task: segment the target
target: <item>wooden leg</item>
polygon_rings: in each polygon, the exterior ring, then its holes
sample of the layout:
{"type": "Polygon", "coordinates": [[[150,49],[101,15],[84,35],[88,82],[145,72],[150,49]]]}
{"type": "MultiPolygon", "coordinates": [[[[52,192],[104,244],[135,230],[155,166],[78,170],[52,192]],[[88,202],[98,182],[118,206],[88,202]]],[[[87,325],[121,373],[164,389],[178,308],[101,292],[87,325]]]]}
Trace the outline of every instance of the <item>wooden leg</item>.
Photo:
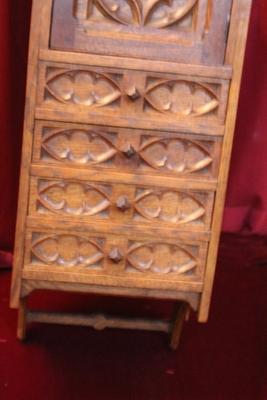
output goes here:
{"type": "Polygon", "coordinates": [[[174,321],[172,327],[170,342],[170,347],[172,350],[176,350],[179,344],[180,339],[182,331],[183,324],[188,314],[188,311],[189,307],[187,303],[183,302],[177,305],[177,309],[176,309],[174,321]]]}
{"type": "Polygon", "coordinates": [[[26,336],[26,326],[27,322],[26,318],[27,308],[27,298],[22,298],[21,300],[20,298],[20,303],[18,313],[18,321],[17,334],[17,338],[22,341],[25,340],[26,336]]]}
{"type": "Polygon", "coordinates": [[[27,322],[36,322],[53,323],[67,325],[72,325],[91,326],[97,329],[103,329],[109,327],[116,328],[151,330],[166,332],[171,332],[170,343],[170,347],[172,350],[176,350],[179,344],[184,320],[189,319],[190,307],[186,302],[179,302],[176,307],[175,314],[173,321],[168,321],[141,319],[122,318],[108,316],[101,314],[80,315],[61,313],[49,313],[27,310],[27,297],[25,297],[20,299],[20,303],[18,313],[18,321],[17,336],[19,340],[23,341],[26,337],[26,332],[27,322]]]}
{"type": "Polygon", "coordinates": [[[185,321],[189,321],[191,313],[191,309],[189,305],[188,305],[185,317],[185,321]]]}

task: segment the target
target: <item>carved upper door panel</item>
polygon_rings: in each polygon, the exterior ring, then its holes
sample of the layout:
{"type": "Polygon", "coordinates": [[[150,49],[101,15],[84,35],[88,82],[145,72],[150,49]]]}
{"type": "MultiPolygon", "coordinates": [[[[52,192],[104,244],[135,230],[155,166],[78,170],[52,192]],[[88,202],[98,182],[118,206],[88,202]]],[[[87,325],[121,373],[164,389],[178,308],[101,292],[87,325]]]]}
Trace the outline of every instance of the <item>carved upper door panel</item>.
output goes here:
{"type": "Polygon", "coordinates": [[[232,0],[173,0],[169,1],[161,0],[54,0],[51,40],[51,47],[55,49],[78,51],[86,51],[97,54],[104,54],[143,58],[170,60],[180,62],[215,64],[223,63],[230,9],[232,0]]]}

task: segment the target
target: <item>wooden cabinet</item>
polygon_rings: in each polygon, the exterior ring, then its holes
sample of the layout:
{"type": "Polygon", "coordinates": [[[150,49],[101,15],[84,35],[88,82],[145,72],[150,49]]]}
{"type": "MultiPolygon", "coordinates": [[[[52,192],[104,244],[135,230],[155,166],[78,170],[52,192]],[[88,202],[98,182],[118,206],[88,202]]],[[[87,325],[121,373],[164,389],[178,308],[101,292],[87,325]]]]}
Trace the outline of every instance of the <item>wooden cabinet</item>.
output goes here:
{"type": "MultiPolygon", "coordinates": [[[[12,307],[20,307],[19,336],[24,336],[26,316],[25,298],[34,290],[41,288],[121,295],[177,299],[186,303],[197,312],[199,321],[206,321],[208,316],[234,129],[251,0],[175,0],[171,1],[149,0],[33,0],[33,5],[20,191],[11,301],[12,307]]],[[[172,347],[177,345],[180,327],[176,319],[172,347]]],[[[161,330],[167,331],[171,327],[157,323],[161,330]]],[[[49,320],[49,316],[35,316],[37,320],[49,320]]],[[[97,319],[92,325],[106,325],[97,319]]],[[[184,314],[183,307],[178,314],[184,314]]]]}

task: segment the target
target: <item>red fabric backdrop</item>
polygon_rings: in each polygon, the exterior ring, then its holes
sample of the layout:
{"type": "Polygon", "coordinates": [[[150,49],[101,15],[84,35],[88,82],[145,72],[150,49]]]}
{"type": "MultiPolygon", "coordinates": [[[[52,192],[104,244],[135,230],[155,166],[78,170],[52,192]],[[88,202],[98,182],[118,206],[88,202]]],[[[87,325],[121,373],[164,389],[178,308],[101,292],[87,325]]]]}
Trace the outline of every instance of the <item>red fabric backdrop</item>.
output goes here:
{"type": "MultiPolygon", "coordinates": [[[[224,222],[224,230],[235,232],[267,233],[267,83],[267,5],[266,0],[254,0],[240,101],[228,192],[224,222]]],[[[0,0],[0,85],[1,89],[0,104],[0,137],[1,141],[0,154],[0,181],[1,185],[0,202],[0,249],[5,250],[12,249],[14,234],[17,198],[21,142],[22,136],[24,93],[27,58],[27,47],[31,0],[0,0]]]]}
{"type": "Polygon", "coordinates": [[[248,40],[240,98],[234,145],[224,220],[224,231],[238,232],[242,231],[263,234],[267,234],[267,4],[266,0],[253,0],[253,5],[248,40]]]}

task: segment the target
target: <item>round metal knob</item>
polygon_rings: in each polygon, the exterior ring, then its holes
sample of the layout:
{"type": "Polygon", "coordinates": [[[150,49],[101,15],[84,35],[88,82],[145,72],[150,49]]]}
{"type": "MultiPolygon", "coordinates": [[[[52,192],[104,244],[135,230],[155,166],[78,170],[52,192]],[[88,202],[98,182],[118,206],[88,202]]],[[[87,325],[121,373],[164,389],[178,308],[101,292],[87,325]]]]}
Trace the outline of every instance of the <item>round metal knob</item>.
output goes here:
{"type": "Polygon", "coordinates": [[[133,101],[134,101],[141,97],[141,95],[137,88],[134,86],[129,88],[128,89],[126,93],[129,98],[133,101]]]}
{"type": "Polygon", "coordinates": [[[131,204],[126,196],[122,196],[117,199],[116,204],[117,208],[122,211],[125,211],[131,208],[131,204]]]}
{"type": "Polygon", "coordinates": [[[130,158],[136,154],[136,150],[135,149],[132,145],[133,144],[127,143],[124,149],[123,148],[123,152],[126,156],[126,157],[130,158]]]}
{"type": "Polygon", "coordinates": [[[123,258],[123,254],[120,252],[119,248],[116,247],[112,249],[111,250],[109,253],[109,259],[113,261],[115,263],[119,263],[123,258]]]}

